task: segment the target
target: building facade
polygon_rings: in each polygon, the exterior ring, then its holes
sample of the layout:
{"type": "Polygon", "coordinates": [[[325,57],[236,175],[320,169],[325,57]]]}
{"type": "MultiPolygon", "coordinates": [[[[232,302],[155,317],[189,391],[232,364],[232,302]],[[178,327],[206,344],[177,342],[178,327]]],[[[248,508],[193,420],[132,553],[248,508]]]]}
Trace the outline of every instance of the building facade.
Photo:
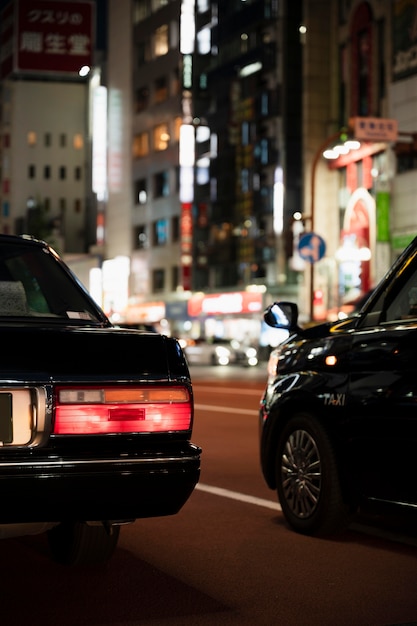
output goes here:
{"type": "MultiPolygon", "coordinates": [[[[7,28],[3,28],[1,100],[1,232],[27,232],[41,226],[115,321],[157,323],[163,331],[181,336],[234,335],[263,341],[262,309],[275,298],[297,300],[304,319],[321,319],[336,314],[342,304],[371,289],[417,230],[417,218],[411,207],[416,194],[417,68],[417,0],[368,1],[306,0],[302,3],[267,0],[216,2],[209,0],[146,0],[58,3],[75,19],[94,25],[89,46],[77,49],[76,64],[64,67],[58,50],[38,47],[54,40],[36,23],[42,16],[34,1],[16,0],[3,7],[3,23],[11,26],[12,58],[3,52],[10,49],[7,28]],[[97,45],[98,23],[105,22],[105,45],[97,45]],[[77,71],[86,63],[91,71],[83,78],[77,71]]],[[[67,24],[61,34],[60,45],[81,45],[67,24]]]]}

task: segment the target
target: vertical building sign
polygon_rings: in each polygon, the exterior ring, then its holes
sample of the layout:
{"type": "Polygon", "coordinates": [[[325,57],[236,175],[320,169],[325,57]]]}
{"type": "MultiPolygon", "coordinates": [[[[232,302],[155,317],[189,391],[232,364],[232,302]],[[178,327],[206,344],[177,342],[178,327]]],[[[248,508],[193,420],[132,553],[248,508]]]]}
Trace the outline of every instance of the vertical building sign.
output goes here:
{"type": "Polygon", "coordinates": [[[25,73],[34,73],[77,74],[82,66],[92,64],[94,43],[94,3],[88,0],[71,2],[48,0],[14,0],[2,13],[1,48],[1,68],[3,77],[11,72],[20,74],[25,73]]]}
{"type": "Polygon", "coordinates": [[[192,203],[181,203],[181,210],[180,234],[181,238],[181,257],[182,279],[182,286],[185,291],[190,291],[192,287],[191,282],[191,272],[193,248],[193,231],[192,208],[192,203]]]}

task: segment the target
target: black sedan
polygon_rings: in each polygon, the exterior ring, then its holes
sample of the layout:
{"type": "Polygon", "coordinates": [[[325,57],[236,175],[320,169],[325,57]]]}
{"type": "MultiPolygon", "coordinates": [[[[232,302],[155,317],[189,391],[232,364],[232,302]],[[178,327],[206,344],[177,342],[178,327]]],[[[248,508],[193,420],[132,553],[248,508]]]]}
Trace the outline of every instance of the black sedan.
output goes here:
{"type": "Polygon", "coordinates": [[[297,323],[298,311],[296,304],[287,302],[275,303],[265,311],[265,319],[271,326],[290,330],[290,337],[271,353],[268,382],[260,406],[260,452],[263,475],[269,487],[276,490],[286,520],[293,529],[304,534],[323,535],[339,531],[359,512],[413,516],[417,510],[417,269],[417,237],[401,255],[358,313],[342,321],[302,329],[297,323]]]}
{"type": "Polygon", "coordinates": [[[188,368],[178,341],[156,333],[115,328],[58,255],[46,244],[27,237],[4,236],[0,237],[0,339],[3,347],[0,366],[0,537],[46,532],[53,557],[66,564],[105,562],[111,555],[117,543],[120,526],[143,517],[171,515],[177,513],[188,499],[199,479],[201,450],[190,441],[193,423],[193,392],[188,368]]]}

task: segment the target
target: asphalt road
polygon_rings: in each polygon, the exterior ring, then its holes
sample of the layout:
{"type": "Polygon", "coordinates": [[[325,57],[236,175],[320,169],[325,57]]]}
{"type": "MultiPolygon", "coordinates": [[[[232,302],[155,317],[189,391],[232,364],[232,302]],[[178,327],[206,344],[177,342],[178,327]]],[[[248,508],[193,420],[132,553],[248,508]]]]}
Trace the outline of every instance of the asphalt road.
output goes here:
{"type": "Polygon", "coordinates": [[[270,626],[385,626],[417,624],[417,544],[413,536],[357,524],[338,537],[327,540],[303,537],[287,529],[274,494],[264,484],[259,470],[257,431],[257,409],[264,380],[263,373],[241,370],[224,372],[217,370],[204,373],[199,370],[194,377],[196,413],[193,441],[203,447],[201,480],[198,487],[180,513],[172,517],[141,520],[123,528],[117,552],[105,568],[68,569],[52,562],[43,536],[1,541],[1,626],[189,626],[193,625],[270,626]]]}

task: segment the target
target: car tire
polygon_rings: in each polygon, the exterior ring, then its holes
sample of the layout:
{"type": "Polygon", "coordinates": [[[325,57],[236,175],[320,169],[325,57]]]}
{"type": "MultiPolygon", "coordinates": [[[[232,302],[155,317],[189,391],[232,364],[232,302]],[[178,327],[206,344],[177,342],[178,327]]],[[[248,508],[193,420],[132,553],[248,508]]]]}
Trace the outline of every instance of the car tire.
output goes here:
{"type": "Polygon", "coordinates": [[[308,535],[322,536],[329,535],[342,531],[349,523],[350,515],[350,507],[344,500],[339,475],[339,470],[333,445],[327,433],[318,420],[308,413],[298,413],[289,419],[279,438],[277,449],[276,478],[278,497],[284,516],[291,527],[297,532],[308,535]]]}
{"type": "Polygon", "coordinates": [[[48,531],[48,542],[53,557],[56,561],[66,565],[96,565],[103,564],[110,559],[117,545],[120,530],[119,526],[90,525],[80,522],[72,522],[70,523],[62,523],[48,531]]]}

